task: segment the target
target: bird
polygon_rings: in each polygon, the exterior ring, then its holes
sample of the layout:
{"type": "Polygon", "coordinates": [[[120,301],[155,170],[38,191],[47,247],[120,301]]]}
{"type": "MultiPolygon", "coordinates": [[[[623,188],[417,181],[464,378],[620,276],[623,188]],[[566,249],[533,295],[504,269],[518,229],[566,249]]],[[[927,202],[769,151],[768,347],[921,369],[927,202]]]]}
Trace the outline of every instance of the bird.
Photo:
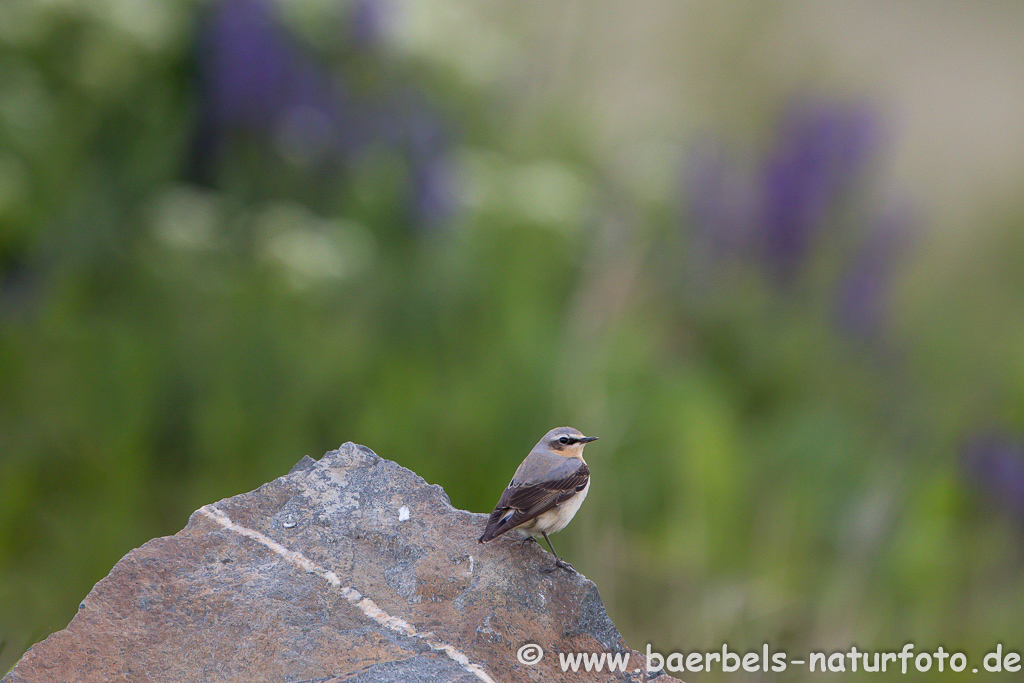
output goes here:
{"type": "Polygon", "coordinates": [[[486,543],[516,527],[529,535],[522,542],[537,542],[536,536],[543,537],[555,558],[554,566],[540,571],[547,574],[559,567],[571,573],[578,573],[570,564],[559,557],[548,536],[565,528],[573,518],[586,497],[590,486],[590,470],[583,457],[584,446],[599,437],[588,437],[572,427],[560,427],[551,430],[537,443],[519,466],[490,516],[478,543],[486,543]]]}

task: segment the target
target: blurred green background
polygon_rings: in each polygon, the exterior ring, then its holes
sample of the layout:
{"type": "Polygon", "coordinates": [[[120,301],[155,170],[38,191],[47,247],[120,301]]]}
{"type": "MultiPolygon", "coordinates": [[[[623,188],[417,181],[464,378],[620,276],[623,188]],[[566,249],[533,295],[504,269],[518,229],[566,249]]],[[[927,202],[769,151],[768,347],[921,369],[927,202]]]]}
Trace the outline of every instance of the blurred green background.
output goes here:
{"type": "Polygon", "coordinates": [[[84,595],[130,548],[180,529],[194,509],[283,475],[298,460],[355,440],[444,487],[457,507],[488,513],[518,462],[546,430],[566,423],[602,439],[587,449],[595,484],[575,523],[557,539],[559,551],[594,581],[628,643],[641,650],[759,650],[900,650],[963,650],[975,665],[997,643],[1022,651],[1024,481],[1024,9],[1012,2],[551,3],[369,0],[49,0],[0,2],[0,673],[30,645],[68,623],[84,595]]]}

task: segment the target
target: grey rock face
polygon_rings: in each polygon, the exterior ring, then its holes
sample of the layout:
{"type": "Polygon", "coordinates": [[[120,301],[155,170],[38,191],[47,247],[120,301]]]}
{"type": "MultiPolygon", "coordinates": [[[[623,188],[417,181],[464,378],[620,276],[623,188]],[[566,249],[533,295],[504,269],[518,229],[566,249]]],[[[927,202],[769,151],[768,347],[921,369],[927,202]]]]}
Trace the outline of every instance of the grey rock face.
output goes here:
{"type": "Polygon", "coordinates": [[[89,594],[69,626],[30,649],[2,683],[38,681],[457,681],[646,681],[646,660],[627,647],[607,615],[593,582],[564,572],[541,574],[552,559],[534,544],[520,549],[514,533],[483,546],[475,542],[487,516],[454,509],[442,489],[363,447],[348,442],[317,461],[305,457],[287,475],[249,492],[199,509],[179,534],[154,540],[127,554],[89,594]],[[558,653],[630,654],[625,671],[593,670],[563,671],[558,653]],[[532,666],[521,663],[516,654],[529,642],[543,647],[544,657],[532,666]]]}

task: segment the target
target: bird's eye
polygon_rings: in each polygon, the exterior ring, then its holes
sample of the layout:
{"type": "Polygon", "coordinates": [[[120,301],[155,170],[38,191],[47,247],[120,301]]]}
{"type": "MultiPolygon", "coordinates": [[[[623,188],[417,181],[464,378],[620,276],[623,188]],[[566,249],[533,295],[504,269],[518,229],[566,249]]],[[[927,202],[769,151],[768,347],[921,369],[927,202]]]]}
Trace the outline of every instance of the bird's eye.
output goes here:
{"type": "Polygon", "coordinates": [[[569,441],[568,437],[562,436],[564,437],[559,438],[559,442],[564,445],[569,443],[569,441]]]}

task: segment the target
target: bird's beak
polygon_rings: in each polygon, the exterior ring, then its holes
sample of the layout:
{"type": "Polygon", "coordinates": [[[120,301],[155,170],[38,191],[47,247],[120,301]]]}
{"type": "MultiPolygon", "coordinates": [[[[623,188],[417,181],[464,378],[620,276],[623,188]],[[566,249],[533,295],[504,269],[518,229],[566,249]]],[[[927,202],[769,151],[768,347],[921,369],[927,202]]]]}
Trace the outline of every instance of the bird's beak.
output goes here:
{"type": "Polygon", "coordinates": [[[598,440],[599,437],[593,436],[591,437],[585,437],[579,440],[579,441],[583,443],[587,443],[598,440]]]}

